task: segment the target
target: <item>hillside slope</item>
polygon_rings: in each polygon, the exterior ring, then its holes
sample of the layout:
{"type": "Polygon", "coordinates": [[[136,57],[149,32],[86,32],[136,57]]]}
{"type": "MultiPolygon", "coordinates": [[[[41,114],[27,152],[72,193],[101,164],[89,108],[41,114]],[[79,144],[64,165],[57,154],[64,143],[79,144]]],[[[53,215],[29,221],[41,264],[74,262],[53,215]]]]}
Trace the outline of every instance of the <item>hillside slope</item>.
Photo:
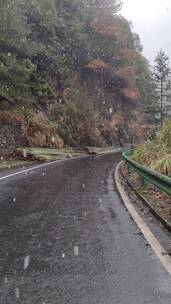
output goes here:
{"type": "Polygon", "coordinates": [[[36,0],[29,1],[23,0],[0,0],[0,26],[1,30],[0,37],[0,155],[10,155],[16,147],[21,146],[62,148],[67,145],[74,146],[94,145],[99,146],[117,144],[122,146],[127,142],[138,140],[138,136],[143,136],[147,127],[146,122],[145,109],[152,101],[152,84],[148,63],[141,53],[142,49],[138,35],[132,32],[129,22],[118,14],[120,6],[119,1],[84,0],[44,0],[40,1],[36,0]]]}

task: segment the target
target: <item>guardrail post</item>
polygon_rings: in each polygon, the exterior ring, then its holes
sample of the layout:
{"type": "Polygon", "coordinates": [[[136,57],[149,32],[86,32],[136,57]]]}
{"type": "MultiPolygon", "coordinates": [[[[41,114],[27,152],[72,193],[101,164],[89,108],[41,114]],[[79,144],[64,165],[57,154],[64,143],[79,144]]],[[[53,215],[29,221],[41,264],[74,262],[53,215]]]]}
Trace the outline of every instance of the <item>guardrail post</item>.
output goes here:
{"type": "Polygon", "coordinates": [[[128,175],[131,175],[132,171],[132,170],[131,166],[127,163],[127,167],[128,175]]]}
{"type": "Polygon", "coordinates": [[[142,177],[141,180],[141,187],[144,191],[145,190],[149,183],[148,182],[145,178],[142,177]]]}

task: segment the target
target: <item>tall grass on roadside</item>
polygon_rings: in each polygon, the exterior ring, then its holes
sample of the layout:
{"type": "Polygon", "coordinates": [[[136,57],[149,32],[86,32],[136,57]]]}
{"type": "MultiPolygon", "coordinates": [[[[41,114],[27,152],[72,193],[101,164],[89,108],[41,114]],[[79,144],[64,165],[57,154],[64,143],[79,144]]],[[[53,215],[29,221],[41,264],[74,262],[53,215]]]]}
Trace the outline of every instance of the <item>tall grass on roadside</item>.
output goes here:
{"type": "Polygon", "coordinates": [[[131,158],[139,163],[148,167],[153,170],[165,175],[171,177],[171,122],[169,121],[165,121],[164,125],[157,131],[153,139],[148,139],[145,143],[138,145],[131,155],[131,158]]]}

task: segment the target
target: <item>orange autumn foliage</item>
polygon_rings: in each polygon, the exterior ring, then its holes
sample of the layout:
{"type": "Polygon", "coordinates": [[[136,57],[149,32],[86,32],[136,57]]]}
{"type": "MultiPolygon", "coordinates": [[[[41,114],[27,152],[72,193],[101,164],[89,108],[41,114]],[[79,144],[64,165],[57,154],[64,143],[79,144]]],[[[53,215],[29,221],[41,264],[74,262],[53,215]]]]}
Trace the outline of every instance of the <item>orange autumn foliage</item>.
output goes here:
{"type": "Polygon", "coordinates": [[[91,70],[95,70],[95,71],[107,68],[107,64],[105,64],[102,60],[98,59],[96,59],[92,60],[92,61],[88,63],[86,67],[91,70]]]}
{"type": "Polygon", "coordinates": [[[108,129],[117,131],[118,130],[118,126],[122,123],[123,123],[124,120],[123,113],[119,112],[115,113],[114,113],[109,121],[108,120],[107,127],[108,129]]]}
{"type": "Polygon", "coordinates": [[[119,69],[113,69],[113,76],[123,79],[128,83],[126,84],[130,84],[130,86],[133,82],[134,83],[136,72],[134,67],[132,66],[124,66],[126,67],[122,67],[119,69]]]}
{"type": "Polygon", "coordinates": [[[119,44],[123,47],[127,43],[128,37],[128,29],[118,20],[116,19],[115,21],[113,18],[109,18],[109,16],[105,15],[99,19],[95,19],[91,24],[92,29],[99,35],[100,35],[103,37],[108,37],[106,38],[112,37],[112,36],[116,38],[119,44]]]}

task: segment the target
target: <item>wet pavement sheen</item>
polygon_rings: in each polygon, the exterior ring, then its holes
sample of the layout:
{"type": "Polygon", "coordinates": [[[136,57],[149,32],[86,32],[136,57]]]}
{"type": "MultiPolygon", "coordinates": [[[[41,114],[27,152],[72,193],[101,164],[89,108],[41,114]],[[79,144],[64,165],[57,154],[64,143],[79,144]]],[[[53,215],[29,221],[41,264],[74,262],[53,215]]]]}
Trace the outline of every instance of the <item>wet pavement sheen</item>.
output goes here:
{"type": "Polygon", "coordinates": [[[1,242],[0,249],[0,304],[110,304],[171,304],[171,280],[158,259],[151,250],[121,202],[115,190],[112,175],[113,170],[119,159],[119,155],[114,154],[95,158],[95,157],[55,164],[4,180],[0,181],[0,238],[1,242]]]}

